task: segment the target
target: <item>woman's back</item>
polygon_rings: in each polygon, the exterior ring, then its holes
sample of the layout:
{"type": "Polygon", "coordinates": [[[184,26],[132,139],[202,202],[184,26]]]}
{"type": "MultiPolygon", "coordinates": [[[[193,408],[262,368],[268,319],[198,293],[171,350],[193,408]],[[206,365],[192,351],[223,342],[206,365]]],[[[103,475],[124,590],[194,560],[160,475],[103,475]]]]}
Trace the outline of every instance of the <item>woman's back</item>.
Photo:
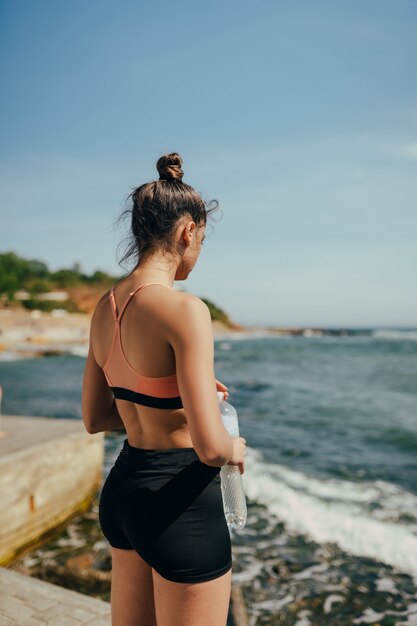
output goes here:
{"type": "Polygon", "coordinates": [[[131,444],[143,448],[187,447],[192,445],[191,439],[177,381],[175,355],[166,338],[171,326],[182,323],[177,314],[179,299],[194,297],[186,293],[176,291],[166,283],[144,282],[135,283],[129,278],[104,295],[98,304],[91,329],[93,346],[97,361],[102,368],[108,384],[116,398],[116,403],[131,444]]]}

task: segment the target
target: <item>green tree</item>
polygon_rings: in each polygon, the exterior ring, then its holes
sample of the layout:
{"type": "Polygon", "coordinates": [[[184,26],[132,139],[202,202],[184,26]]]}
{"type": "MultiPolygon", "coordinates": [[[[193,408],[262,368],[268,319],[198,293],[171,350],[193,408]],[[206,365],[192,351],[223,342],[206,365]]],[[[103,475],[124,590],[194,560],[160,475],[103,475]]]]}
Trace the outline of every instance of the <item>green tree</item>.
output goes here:
{"type": "Polygon", "coordinates": [[[230,320],[228,315],[221,309],[214,304],[214,303],[207,299],[203,298],[201,298],[206,304],[209,308],[212,320],[214,320],[222,322],[226,324],[230,323],[230,320]]]}

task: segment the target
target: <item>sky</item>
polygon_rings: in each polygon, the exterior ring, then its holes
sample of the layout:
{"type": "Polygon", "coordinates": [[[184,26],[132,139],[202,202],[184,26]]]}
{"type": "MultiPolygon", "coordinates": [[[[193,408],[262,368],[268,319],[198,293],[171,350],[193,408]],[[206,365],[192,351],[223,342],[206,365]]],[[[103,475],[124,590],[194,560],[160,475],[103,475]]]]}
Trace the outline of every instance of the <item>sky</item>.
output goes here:
{"type": "Polygon", "coordinates": [[[187,280],[174,285],[217,303],[238,323],[259,326],[362,327],[417,326],[417,173],[417,4],[414,0],[286,1],[151,2],[95,0],[52,1],[4,0],[0,1],[0,78],[2,105],[0,155],[1,212],[0,251],[41,260],[53,271],[79,262],[83,272],[105,271],[120,276],[132,268],[118,265],[129,226],[114,226],[130,191],[141,184],[157,179],[156,160],[168,151],[181,153],[185,180],[207,200],[217,199],[220,207],[210,223],[199,260],[187,280]]]}

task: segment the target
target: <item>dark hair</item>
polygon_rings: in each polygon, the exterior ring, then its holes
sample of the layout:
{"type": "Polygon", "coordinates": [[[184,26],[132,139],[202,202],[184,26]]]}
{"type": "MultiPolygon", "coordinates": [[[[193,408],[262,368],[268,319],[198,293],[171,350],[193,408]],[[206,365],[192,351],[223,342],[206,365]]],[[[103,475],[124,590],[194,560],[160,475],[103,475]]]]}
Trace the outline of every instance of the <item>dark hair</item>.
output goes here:
{"type": "Polygon", "coordinates": [[[133,190],[127,197],[126,201],[132,200],[131,206],[122,212],[116,222],[117,224],[127,216],[131,216],[131,231],[128,237],[128,245],[119,263],[120,265],[134,258],[136,265],[144,255],[161,248],[169,252],[173,246],[173,235],[179,219],[188,214],[198,227],[206,225],[208,215],[219,207],[216,199],[207,204],[195,189],[182,181],[183,173],[182,167],[183,160],[178,153],[174,152],[161,156],[155,165],[159,173],[159,179],[141,185],[133,190]],[[212,203],[214,207],[209,208],[212,203]]]}

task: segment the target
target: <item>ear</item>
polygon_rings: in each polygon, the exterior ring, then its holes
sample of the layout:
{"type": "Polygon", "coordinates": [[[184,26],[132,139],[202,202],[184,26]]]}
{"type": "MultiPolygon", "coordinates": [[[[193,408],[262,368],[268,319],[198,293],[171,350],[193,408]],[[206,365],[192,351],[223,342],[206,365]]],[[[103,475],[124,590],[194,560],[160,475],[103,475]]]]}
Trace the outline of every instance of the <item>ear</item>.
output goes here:
{"type": "Polygon", "coordinates": [[[180,241],[186,245],[190,245],[192,240],[193,235],[195,235],[196,223],[192,220],[187,220],[183,225],[182,230],[180,236],[180,241]]]}

